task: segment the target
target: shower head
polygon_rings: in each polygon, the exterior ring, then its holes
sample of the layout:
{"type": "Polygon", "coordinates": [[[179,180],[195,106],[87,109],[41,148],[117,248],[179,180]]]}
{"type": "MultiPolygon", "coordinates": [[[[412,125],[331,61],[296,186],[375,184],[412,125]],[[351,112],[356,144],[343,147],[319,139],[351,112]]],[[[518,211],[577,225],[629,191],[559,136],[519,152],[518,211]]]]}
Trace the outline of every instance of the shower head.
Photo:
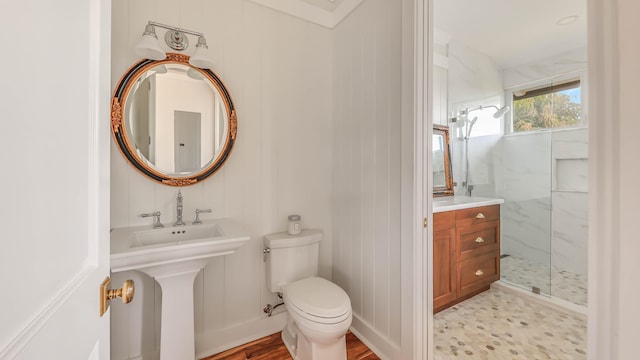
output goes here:
{"type": "Polygon", "coordinates": [[[496,111],[496,113],[492,116],[497,119],[498,119],[504,115],[510,110],[510,106],[508,105],[506,105],[504,106],[496,111]]]}
{"type": "Polygon", "coordinates": [[[478,119],[477,115],[476,117],[472,118],[474,119],[470,121],[466,133],[464,137],[465,140],[468,140],[470,137],[471,132],[473,128],[473,127],[478,119]]]}

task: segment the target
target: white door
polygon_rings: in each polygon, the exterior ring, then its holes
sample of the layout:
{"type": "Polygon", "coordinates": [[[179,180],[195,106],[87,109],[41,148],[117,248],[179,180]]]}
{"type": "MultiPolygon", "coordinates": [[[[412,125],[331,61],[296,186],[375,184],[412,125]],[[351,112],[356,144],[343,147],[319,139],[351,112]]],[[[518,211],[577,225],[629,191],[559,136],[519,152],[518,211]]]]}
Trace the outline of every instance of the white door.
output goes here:
{"type": "Polygon", "coordinates": [[[197,172],[202,167],[200,158],[201,148],[200,142],[201,134],[201,113],[174,110],[174,147],[175,173],[190,172],[197,172]]]}
{"type": "Polygon", "coordinates": [[[109,271],[109,151],[110,49],[110,1],[62,0],[8,0],[0,2],[0,31],[6,35],[0,56],[0,287],[0,359],[109,359],[109,313],[99,318],[99,285],[109,271]]]}

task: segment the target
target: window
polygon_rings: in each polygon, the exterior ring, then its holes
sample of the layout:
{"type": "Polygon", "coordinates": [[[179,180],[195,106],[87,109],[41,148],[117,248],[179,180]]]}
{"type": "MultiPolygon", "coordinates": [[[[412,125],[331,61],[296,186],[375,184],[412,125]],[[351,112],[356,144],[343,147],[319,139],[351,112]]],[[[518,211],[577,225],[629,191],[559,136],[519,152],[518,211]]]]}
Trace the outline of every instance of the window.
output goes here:
{"type": "Polygon", "coordinates": [[[512,96],[513,101],[512,124],[512,132],[514,133],[539,130],[544,129],[552,129],[578,126],[583,124],[581,113],[581,91],[580,80],[572,81],[541,88],[513,91],[512,96]]]}

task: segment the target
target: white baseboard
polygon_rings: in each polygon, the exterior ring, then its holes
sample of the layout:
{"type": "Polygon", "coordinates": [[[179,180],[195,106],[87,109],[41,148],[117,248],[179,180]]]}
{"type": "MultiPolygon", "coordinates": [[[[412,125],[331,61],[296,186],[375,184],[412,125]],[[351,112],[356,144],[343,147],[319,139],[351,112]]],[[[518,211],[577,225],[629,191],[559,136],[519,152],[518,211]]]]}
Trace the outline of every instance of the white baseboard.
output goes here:
{"type": "MultiPolygon", "coordinates": [[[[197,358],[204,358],[247,343],[278,332],[284,328],[287,316],[286,312],[282,312],[271,317],[263,318],[250,322],[239,324],[234,327],[210,331],[200,337],[196,347],[197,358]]],[[[360,319],[360,317],[354,314],[352,324],[350,329],[364,344],[383,360],[397,359],[400,355],[400,350],[399,346],[373,328],[370,324],[360,319]]]]}
{"type": "Polygon", "coordinates": [[[205,332],[205,334],[198,336],[198,340],[196,344],[196,354],[198,359],[210,356],[235,347],[278,332],[284,328],[286,321],[286,312],[282,312],[269,317],[262,318],[252,321],[239,324],[235,326],[222,329],[217,329],[205,332]]]}
{"type": "Polygon", "coordinates": [[[399,346],[391,341],[390,339],[376,330],[369,324],[361,319],[358,315],[354,314],[352,324],[350,328],[351,332],[379,357],[383,360],[400,359],[401,357],[401,350],[399,346]]]}

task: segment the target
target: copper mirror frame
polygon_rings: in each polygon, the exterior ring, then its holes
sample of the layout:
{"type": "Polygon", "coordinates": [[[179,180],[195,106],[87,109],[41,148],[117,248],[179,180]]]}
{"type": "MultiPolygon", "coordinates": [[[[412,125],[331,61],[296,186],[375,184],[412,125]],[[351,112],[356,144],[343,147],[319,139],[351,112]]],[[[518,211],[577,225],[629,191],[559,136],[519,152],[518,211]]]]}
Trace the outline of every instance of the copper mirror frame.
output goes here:
{"type": "Polygon", "coordinates": [[[152,60],[144,59],[136,63],[123,74],[114,91],[111,103],[111,122],[112,134],[120,151],[127,161],[137,170],[150,179],[159,183],[171,186],[186,186],[195,184],[209,177],[219,170],[228,158],[236,141],[237,129],[237,117],[235,108],[230,95],[226,87],[216,74],[210,70],[197,68],[189,64],[189,56],[175,53],[168,53],[166,60],[152,60]],[[199,169],[190,173],[171,174],[161,171],[152,164],[137,151],[127,131],[128,119],[125,113],[127,98],[135,83],[148,71],[158,65],[181,64],[188,67],[190,71],[194,70],[201,74],[204,80],[208,81],[212,90],[217,91],[226,112],[226,122],[224,126],[226,134],[220,134],[220,149],[212,154],[212,160],[199,169]]]}
{"type": "Polygon", "coordinates": [[[450,146],[449,129],[447,126],[441,125],[433,125],[433,134],[432,138],[433,144],[432,148],[433,172],[433,197],[450,196],[454,195],[452,171],[450,146]]]}

